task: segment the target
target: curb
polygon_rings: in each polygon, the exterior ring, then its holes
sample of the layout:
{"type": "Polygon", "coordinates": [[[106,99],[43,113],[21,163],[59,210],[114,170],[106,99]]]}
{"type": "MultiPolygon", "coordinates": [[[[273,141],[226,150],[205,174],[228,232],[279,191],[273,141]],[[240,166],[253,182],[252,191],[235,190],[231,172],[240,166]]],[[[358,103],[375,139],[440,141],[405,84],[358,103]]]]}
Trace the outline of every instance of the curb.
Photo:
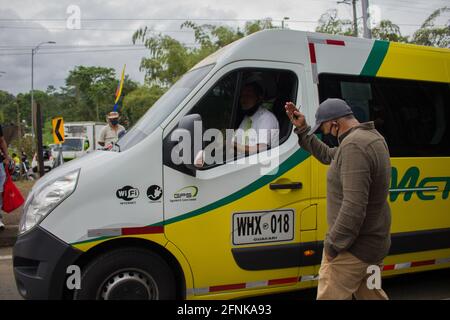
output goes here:
{"type": "Polygon", "coordinates": [[[0,247],[9,247],[14,245],[17,239],[18,227],[17,225],[7,225],[4,229],[0,231],[0,247]]]}

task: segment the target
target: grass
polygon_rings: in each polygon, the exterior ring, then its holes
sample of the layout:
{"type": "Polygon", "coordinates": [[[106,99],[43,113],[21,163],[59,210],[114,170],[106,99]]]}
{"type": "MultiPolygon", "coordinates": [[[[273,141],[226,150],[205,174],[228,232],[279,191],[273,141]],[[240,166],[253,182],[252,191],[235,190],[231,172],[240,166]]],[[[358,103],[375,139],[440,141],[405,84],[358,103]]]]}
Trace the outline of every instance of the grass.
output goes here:
{"type": "Polygon", "coordinates": [[[24,197],[25,199],[26,197],[36,181],[20,180],[21,181],[16,181],[14,182],[15,184],[19,189],[24,197]]]}

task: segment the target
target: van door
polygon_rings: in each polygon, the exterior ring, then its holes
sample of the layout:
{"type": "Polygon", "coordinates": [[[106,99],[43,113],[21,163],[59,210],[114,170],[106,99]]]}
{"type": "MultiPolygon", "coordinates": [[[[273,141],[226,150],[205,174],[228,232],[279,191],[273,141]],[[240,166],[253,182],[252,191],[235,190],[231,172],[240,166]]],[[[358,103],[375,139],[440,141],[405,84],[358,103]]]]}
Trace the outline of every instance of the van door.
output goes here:
{"type": "MultiPolygon", "coordinates": [[[[165,230],[167,238],[182,251],[192,268],[195,295],[227,292],[245,289],[263,289],[299,284],[299,267],[303,262],[301,255],[301,221],[305,221],[304,230],[314,230],[316,224],[315,209],[310,207],[311,185],[310,157],[304,150],[299,149],[296,136],[284,110],[285,101],[291,101],[306,104],[302,95],[303,65],[274,62],[246,61],[228,65],[217,72],[164,131],[164,200],[165,230]],[[278,123],[278,147],[273,142],[270,151],[226,158],[223,154],[236,138],[228,131],[242,128],[246,113],[242,110],[241,89],[250,83],[257,83],[262,90],[260,106],[275,116],[278,123]],[[199,115],[202,121],[200,149],[207,152],[213,141],[222,147],[212,152],[216,160],[197,170],[183,164],[179,164],[171,137],[181,120],[185,115],[199,115]],[[300,219],[303,211],[308,219],[300,219]]],[[[179,157],[185,156],[184,151],[177,150],[179,157]]]]}

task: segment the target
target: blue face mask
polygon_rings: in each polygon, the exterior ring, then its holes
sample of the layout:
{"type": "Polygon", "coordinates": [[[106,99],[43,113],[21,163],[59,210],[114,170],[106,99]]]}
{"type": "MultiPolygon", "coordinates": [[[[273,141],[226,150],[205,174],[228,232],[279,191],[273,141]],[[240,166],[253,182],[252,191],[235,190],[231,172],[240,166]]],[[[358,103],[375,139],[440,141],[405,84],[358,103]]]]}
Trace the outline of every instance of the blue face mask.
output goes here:
{"type": "Polygon", "coordinates": [[[119,123],[118,119],[111,119],[110,122],[112,125],[117,125],[119,123]]]}

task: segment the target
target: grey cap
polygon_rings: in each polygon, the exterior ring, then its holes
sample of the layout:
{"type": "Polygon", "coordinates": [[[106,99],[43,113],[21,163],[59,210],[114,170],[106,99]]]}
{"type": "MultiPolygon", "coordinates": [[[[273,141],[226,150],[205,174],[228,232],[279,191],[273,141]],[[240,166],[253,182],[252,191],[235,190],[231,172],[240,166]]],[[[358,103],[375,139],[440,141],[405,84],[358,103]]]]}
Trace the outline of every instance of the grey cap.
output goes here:
{"type": "Polygon", "coordinates": [[[308,134],[315,133],[320,127],[322,123],[328,121],[340,118],[349,115],[353,114],[353,113],[350,107],[344,100],[336,98],[328,98],[320,104],[315,115],[316,122],[314,126],[308,134]]]}

